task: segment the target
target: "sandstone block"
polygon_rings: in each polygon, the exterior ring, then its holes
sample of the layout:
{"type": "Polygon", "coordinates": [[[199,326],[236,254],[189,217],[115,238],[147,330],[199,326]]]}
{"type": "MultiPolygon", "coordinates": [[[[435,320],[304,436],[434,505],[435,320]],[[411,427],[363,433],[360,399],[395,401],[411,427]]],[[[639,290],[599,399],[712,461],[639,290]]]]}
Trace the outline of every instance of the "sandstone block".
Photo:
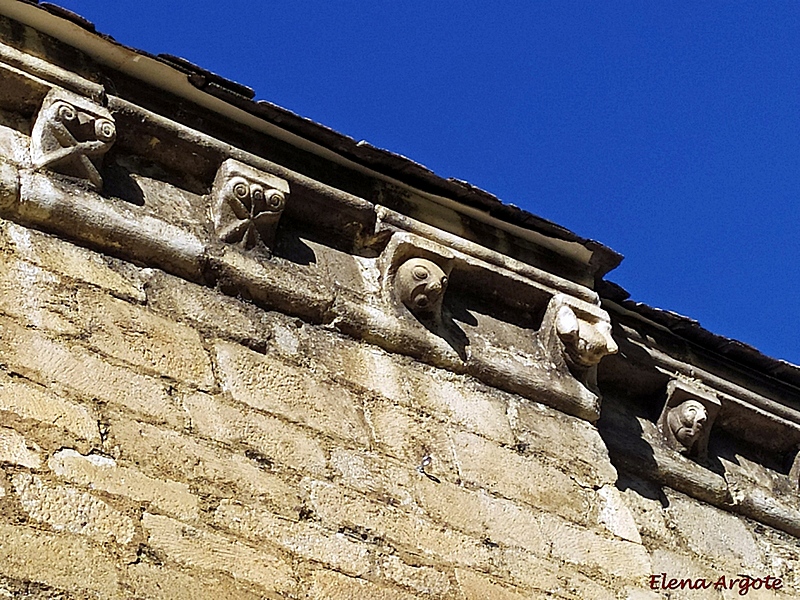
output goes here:
{"type": "Polygon", "coordinates": [[[100,443],[100,437],[97,419],[92,410],[84,406],[71,402],[43,388],[0,374],[0,411],[5,411],[13,413],[24,419],[29,419],[55,426],[68,431],[80,439],[96,444],[100,443]]]}
{"type": "Polygon", "coordinates": [[[79,307],[82,322],[87,324],[88,343],[103,353],[136,366],[208,389],[213,385],[214,380],[209,359],[197,332],[187,326],[159,316],[144,308],[100,294],[93,290],[78,290],[76,301],[79,307]]]}
{"type": "Polygon", "coordinates": [[[94,354],[78,346],[71,346],[53,340],[36,331],[23,328],[7,319],[0,319],[0,359],[12,369],[45,385],[56,384],[67,388],[87,398],[96,398],[114,405],[121,406],[159,421],[163,421],[182,427],[185,416],[173,403],[164,384],[152,378],[137,374],[128,369],[112,365],[100,359],[94,354]]]}
{"type": "Polygon", "coordinates": [[[394,588],[379,585],[360,579],[351,577],[331,571],[319,570],[314,573],[313,582],[307,597],[311,600],[352,600],[358,598],[374,600],[414,600],[419,596],[394,588]]]}
{"type": "Polygon", "coordinates": [[[19,526],[0,524],[0,574],[23,580],[29,580],[76,592],[86,590],[113,597],[118,591],[117,572],[114,563],[108,555],[84,538],[75,535],[50,533],[19,526]]]}
{"type": "Polygon", "coordinates": [[[257,409],[279,415],[292,421],[305,424],[318,430],[368,447],[370,440],[359,398],[347,389],[328,381],[316,373],[295,367],[268,355],[262,355],[236,344],[220,342],[215,345],[217,366],[222,375],[222,387],[238,401],[257,409]]]}
{"type": "Polygon", "coordinates": [[[20,226],[12,222],[0,221],[0,248],[5,249],[14,256],[54,273],[66,276],[76,281],[84,282],[105,290],[120,298],[137,302],[144,302],[145,296],[141,284],[132,272],[127,276],[109,267],[109,259],[99,254],[49,235],[20,226]]]}
{"type": "Polygon", "coordinates": [[[71,482],[123,496],[139,502],[145,502],[151,509],[156,508],[180,519],[190,520],[198,517],[198,498],[190,492],[188,484],[152,478],[133,468],[118,466],[114,459],[94,455],[84,456],[71,449],[65,449],[54,454],[48,461],[49,468],[57,475],[71,482]]]}
{"type": "Polygon", "coordinates": [[[547,554],[548,546],[547,541],[543,534],[537,513],[507,500],[494,497],[481,490],[473,491],[447,482],[437,483],[425,479],[420,481],[415,489],[419,504],[432,518],[443,526],[452,527],[483,540],[507,546],[516,546],[543,556],[547,554]]]}
{"type": "Polygon", "coordinates": [[[451,437],[461,476],[464,481],[510,499],[517,499],[537,508],[559,514],[579,523],[585,522],[594,492],[583,488],[567,475],[534,456],[524,456],[475,435],[463,432],[455,432],[451,437]]]}
{"type": "Polygon", "coordinates": [[[763,556],[755,541],[753,535],[739,517],[673,491],[665,490],[669,503],[666,513],[668,521],[689,547],[700,556],[707,556],[715,562],[728,565],[734,569],[746,568],[751,569],[762,569],[764,564],[763,556]]]}
{"type": "Polygon", "coordinates": [[[544,514],[540,516],[542,532],[550,545],[551,555],[555,558],[577,565],[596,569],[609,574],[626,579],[642,581],[651,574],[651,563],[647,552],[642,545],[620,540],[610,539],[569,523],[553,515],[544,514]]]}
{"type": "Polygon", "coordinates": [[[94,496],[68,487],[48,485],[41,478],[20,472],[12,478],[12,484],[23,508],[32,519],[50,525],[53,529],[87,536],[100,542],[115,542],[123,545],[129,543],[135,535],[135,527],[131,519],[94,496]]]}
{"type": "Polygon", "coordinates": [[[623,497],[613,485],[605,485],[598,490],[598,495],[602,501],[599,517],[599,522],[615,535],[621,538],[638,544],[642,543],[635,520],[623,497]]]}
{"type": "Polygon", "coordinates": [[[260,543],[266,542],[277,545],[297,556],[331,566],[337,570],[355,576],[367,574],[371,567],[368,544],[355,541],[341,533],[325,529],[313,523],[290,521],[263,509],[244,505],[232,501],[224,500],[218,507],[214,514],[214,523],[247,539],[260,543]]]}
{"type": "Polygon", "coordinates": [[[31,449],[25,438],[19,433],[12,429],[4,427],[0,429],[0,463],[6,463],[30,468],[37,469],[41,466],[41,458],[37,449],[31,449]]]}
{"type": "Polygon", "coordinates": [[[520,600],[551,599],[556,597],[543,591],[534,592],[516,589],[503,585],[485,575],[464,569],[457,569],[456,574],[460,588],[466,600],[483,600],[491,598],[493,600],[520,600]]]}
{"type": "Polygon", "coordinates": [[[231,339],[252,348],[264,348],[271,334],[269,313],[250,304],[215,291],[153,269],[147,269],[144,273],[148,307],[168,318],[189,324],[211,338],[231,339]]]}
{"type": "Polygon", "coordinates": [[[197,434],[223,443],[241,446],[243,454],[247,448],[255,450],[265,459],[274,464],[282,464],[307,473],[324,473],[326,466],[326,458],[320,443],[305,430],[295,425],[286,423],[277,418],[252,411],[238,409],[223,403],[217,398],[201,393],[192,395],[184,400],[184,405],[191,419],[192,425],[197,434]]]}
{"type": "Polygon", "coordinates": [[[595,486],[614,483],[617,479],[617,472],[611,462],[604,442],[595,426],[583,420],[565,414],[540,404],[516,399],[509,403],[509,416],[517,442],[525,445],[528,452],[539,453],[554,459],[564,466],[582,485],[595,486]]]}
{"type": "Polygon", "coordinates": [[[266,597],[262,593],[246,589],[232,579],[216,574],[212,577],[202,577],[197,574],[191,575],[179,570],[140,562],[128,566],[125,572],[125,583],[137,598],[145,598],[149,600],[262,600],[266,597]]]}
{"type": "Polygon", "coordinates": [[[193,490],[214,497],[236,497],[243,500],[253,498],[266,503],[282,514],[297,515],[302,503],[295,486],[290,485],[278,476],[260,468],[252,461],[242,456],[218,450],[207,444],[173,431],[166,431],[150,425],[125,419],[114,419],[110,427],[110,438],[120,449],[122,458],[135,464],[149,476],[190,483],[193,490]]]}
{"type": "Polygon", "coordinates": [[[383,453],[396,458],[410,466],[419,466],[423,458],[430,457],[430,464],[427,468],[429,473],[441,478],[456,479],[458,475],[448,434],[448,426],[429,417],[425,417],[406,407],[384,399],[375,399],[366,402],[366,414],[377,445],[383,453]]]}
{"type": "Polygon", "coordinates": [[[412,590],[421,597],[430,598],[448,597],[452,589],[450,574],[442,571],[441,569],[427,566],[412,566],[407,564],[395,555],[381,555],[378,560],[377,572],[380,577],[394,582],[402,587],[412,590]]]}
{"type": "Polygon", "coordinates": [[[269,591],[288,593],[297,585],[293,577],[291,565],[275,552],[269,550],[263,545],[257,550],[238,542],[214,533],[194,528],[169,518],[145,513],[142,518],[142,524],[148,536],[148,544],[170,561],[187,567],[210,571],[221,571],[229,574],[235,578],[258,585],[269,591]]]}
{"type": "Polygon", "coordinates": [[[310,482],[312,506],[324,525],[332,529],[343,527],[360,532],[364,536],[382,539],[398,549],[420,555],[444,565],[457,565],[488,569],[492,559],[492,549],[476,539],[436,525],[432,522],[417,515],[399,508],[366,499],[362,496],[335,485],[319,482],[310,482]]]}

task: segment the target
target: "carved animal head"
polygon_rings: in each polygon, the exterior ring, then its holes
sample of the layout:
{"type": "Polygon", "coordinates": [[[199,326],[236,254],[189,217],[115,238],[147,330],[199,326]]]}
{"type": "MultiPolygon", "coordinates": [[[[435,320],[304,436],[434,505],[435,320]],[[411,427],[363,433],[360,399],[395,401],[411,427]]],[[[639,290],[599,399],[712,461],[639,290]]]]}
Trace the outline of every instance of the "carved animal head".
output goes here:
{"type": "Polygon", "coordinates": [[[705,406],[699,401],[690,399],[671,409],[667,416],[667,423],[670,430],[677,441],[687,450],[691,450],[702,435],[708,422],[708,412],[705,406]]]}
{"type": "Polygon", "coordinates": [[[419,318],[427,318],[436,317],[440,315],[443,296],[447,285],[448,279],[443,270],[435,263],[429,260],[421,258],[412,258],[407,260],[398,268],[395,278],[395,289],[400,300],[419,318]]]}
{"type": "Polygon", "coordinates": [[[564,305],[558,311],[556,318],[556,332],[564,344],[568,356],[576,364],[584,367],[588,367],[598,364],[603,357],[610,354],[614,354],[618,351],[618,347],[611,334],[611,325],[608,321],[596,319],[588,320],[578,317],[571,307],[564,305]]]}

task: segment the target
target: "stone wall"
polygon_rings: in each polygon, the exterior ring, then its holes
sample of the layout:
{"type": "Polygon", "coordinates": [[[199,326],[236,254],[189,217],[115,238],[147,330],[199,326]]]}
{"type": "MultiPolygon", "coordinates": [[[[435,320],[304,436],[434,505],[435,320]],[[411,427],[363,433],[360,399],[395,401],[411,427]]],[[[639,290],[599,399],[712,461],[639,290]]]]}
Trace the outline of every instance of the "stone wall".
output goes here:
{"type": "Polygon", "coordinates": [[[795,449],[795,394],[783,383],[676,344],[674,335],[592,290],[592,246],[541,237],[540,246],[476,224],[451,206],[328,163],[249,132],[239,147],[224,141],[239,125],[218,126],[208,113],[187,104],[168,115],[140,106],[127,78],[17,21],[1,19],[6,44],[0,47],[0,276],[0,597],[55,598],[390,600],[421,598],[452,600],[723,598],[795,598],[800,587],[796,474],[782,460],[795,449]],[[680,448],[664,419],[686,397],[705,402],[720,426],[699,438],[703,446],[680,448]],[[738,580],[742,577],[781,579],[781,588],[658,589],[673,579],[738,580]],[[250,207],[267,198],[263,213],[239,215],[230,193],[250,207]],[[742,425],[752,418],[765,436],[762,442],[742,425]],[[435,276],[437,282],[420,292],[415,279],[435,276]],[[76,120],[93,130],[82,140],[76,120]]]}

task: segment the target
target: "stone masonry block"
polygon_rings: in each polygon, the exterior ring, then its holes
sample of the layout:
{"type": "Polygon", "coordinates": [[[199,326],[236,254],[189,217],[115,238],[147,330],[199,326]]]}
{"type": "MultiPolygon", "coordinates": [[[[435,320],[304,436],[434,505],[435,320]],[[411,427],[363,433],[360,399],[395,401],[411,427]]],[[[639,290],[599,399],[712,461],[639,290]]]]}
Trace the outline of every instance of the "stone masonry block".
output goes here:
{"type": "Polygon", "coordinates": [[[34,469],[38,469],[41,465],[41,458],[37,448],[29,449],[29,444],[21,434],[14,430],[9,428],[4,427],[0,429],[0,463],[6,463],[34,469]]]}
{"type": "Polygon", "coordinates": [[[751,569],[761,569],[764,565],[764,559],[752,534],[739,517],[669,490],[665,490],[669,503],[666,511],[668,522],[691,549],[700,556],[705,556],[718,563],[728,565],[734,569],[746,568],[751,569]]]}
{"type": "Polygon", "coordinates": [[[466,429],[503,443],[512,443],[514,438],[506,414],[506,399],[509,395],[483,385],[467,377],[423,365],[406,357],[389,353],[374,346],[309,327],[298,329],[275,323],[276,350],[289,356],[300,352],[303,356],[312,357],[319,368],[333,378],[413,408],[423,410],[438,419],[455,423],[466,429]]]}
{"type": "Polygon", "coordinates": [[[48,524],[56,531],[64,531],[87,536],[99,542],[115,542],[119,544],[128,544],[135,536],[135,529],[132,519],[116,510],[98,498],[75,489],[47,484],[41,478],[20,472],[11,479],[16,493],[25,512],[34,520],[48,524]]]}
{"type": "Polygon", "coordinates": [[[312,506],[324,525],[330,528],[344,527],[383,539],[397,549],[422,556],[441,565],[460,565],[488,569],[492,561],[492,549],[476,539],[452,530],[442,528],[416,514],[382,503],[368,500],[362,496],[335,485],[319,482],[310,482],[312,506]]]}
{"type": "Polygon", "coordinates": [[[0,411],[6,411],[25,419],[29,419],[64,429],[81,439],[97,445],[100,441],[100,436],[97,419],[90,408],[69,401],[50,391],[19,379],[12,378],[0,373],[0,411]]]}
{"type": "Polygon", "coordinates": [[[136,598],[145,598],[149,600],[265,600],[263,593],[246,589],[231,578],[216,573],[212,576],[203,576],[197,573],[191,575],[177,569],[140,562],[128,566],[125,572],[125,582],[127,587],[131,589],[136,598]]]}
{"type": "Polygon", "coordinates": [[[481,540],[488,540],[492,543],[519,547],[541,556],[546,556],[548,548],[537,513],[531,510],[504,499],[494,497],[482,490],[473,491],[447,482],[438,483],[422,478],[415,488],[419,504],[432,518],[443,526],[456,528],[481,540]]]}
{"type": "Polygon", "coordinates": [[[646,550],[641,544],[615,539],[610,539],[551,515],[543,514],[540,518],[542,533],[549,544],[552,557],[580,566],[586,567],[629,580],[644,581],[651,572],[650,558],[646,550]]]}
{"type": "Polygon", "coordinates": [[[271,336],[270,313],[241,300],[227,296],[218,291],[204,287],[154,269],[145,269],[144,274],[148,308],[168,318],[189,324],[209,338],[230,339],[252,348],[263,349],[271,336]]]}
{"type": "Polygon", "coordinates": [[[287,593],[293,590],[297,584],[293,576],[291,566],[279,554],[261,545],[258,550],[215,533],[194,528],[169,518],[145,513],[142,518],[142,524],[148,536],[148,544],[155,550],[163,555],[165,559],[183,566],[208,571],[221,571],[241,580],[260,586],[269,591],[287,593]]]}
{"type": "Polygon", "coordinates": [[[87,283],[107,291],[116,297],[142,303],[146,298],[141,284],[130,267],[130,275],[110,268],[108,258],[99,254],[47,234],[23,227],[12,222],[0,220],[0,249],[19,259],[39,266],[55,274],[68,277],[73,280],[87,283]]]}
{"type": "Polygon", "coordinates": [[[314,573],[313,582],[307,597],[311,600],[349,600],[360,598],[375,600],[414,600],[420,596],[397,589],[378,585],[364,580],[351,577],[331,571],[319,570],[314,573]]]}
{"type": "Polygon", "coordinates": [[[54,454],[48,461],[49,468],[58,476],[70,482],[126,497],[138,502],[143,502],[150,510],[155,509],[184,520],[195,520],[198,515],[198,498],[190,492],[188,484],[152,478],[133,468],[120,466],[113,459],[95,455],[84,456],[71,449],[64,449],[54,454]]]}
{"type": "Polygon", "coordinates": [[[217,367],[221,373],[223,389],[231,393],[234,399],[259,410],[269,412],[367,447],[370,440],[361,405],[361,399],[347,389],[328,381],[318,374],[292,366],[279,359],[259,354],[242,346],[226,342],[220,342],[215,345],[217,367]]]}
{"type": "Polygon", "coordinates": [[[325,564],[341,572],[354,576],[366,575],[371,570],[370,547],[367,543],[355,541],[341,533],[325,529],[314,523],[290,521],[263,509],[244,505],[232,501],[224,500],[218,507],[214,514],[215,524],[258,544],[266,542],[277,545],[282,548],[301,558],[325,564]]]}
{"type": "Polygon", "coordinates": [[[93,290],[78,290],[76,299],[83,323],[87,324],[89,344],[108,355],[159,374],[196,385],[203,389],[210,389],[214,380],[209,359],[197,332],[186,326],[159,316],[144,308],[100,294],[93,290]]]}
{"type": "Polygon", "coordinates": [[[451,597],[451,575],[438,568],[426,566],[408,565],[395,555],[384,555],[377,558],[377,572],[381,578],[392,581],[405,588],[410,589],[420,596],[426,598],[444,598],[451,597]]]}
{"type": "Polygon", "coordinates": [[[302,502],[296,488],[276,475],[258,467],[254,462],[242,456],[214,448],[208,444],[173,431],[163,430],[148,424],[132,421],[127,418],[113,418],[109,430],[111,443],[117,445],[121,453],[120,459],[132,462],[149,476],[187,482],[198,494],[216,497],[236,497],[242,500],[253,499],[266,503],[280,513],[297,517],[302,502]]]}
{"type": "Polygon", "coordinates": [[[548,456],[565,465],[570,473],[585,486],[599,486],[605,484],[613,484],[617,478],[617,472],[611,462],[605,445],[596,427],[586,421],[570,416],[546,406],[533,402],[514,399],[509,406],[509,416],[517,442],[526,446],[528,452],[538,453],[548,456]]]}
{"type": "Polygon", "coordinates": [[[541,600],[557,598],[556,596],[540,591],[533,592],[505,586],[483,574],[463,569],[457,569],[456,574],[462,594],[466,600],[483,600],[487,599],[498,600],[541,600]]]}
{"type": "Polygon", "coordinates": [[[462,479],[472,485],[478,486],[510,499],[520,500],[534,507],[561,515],[579,523],[586,521],[594,491],[583,488],[567,475],[533,456],[524,456],[475,435],[456,431],[452,436],[453,445],[462,479]]]}
{"type": "Polygon", "coordinates": [[[417,467],[425,457],[430,457],[430,463],[427,468],[427,472],[440,478],[455,480],[458,476],[450,440],[448,436],[448,429],[453,429],[440,421],[422,415],[405,406],[380,398],[366,401],[366,414],[378,448],[382,453],[394,457],[410,466],[417,467]]]}
{"type": "Polygon", "coordinates": [[[164,421],[182,428],[184,421],[183,412],[173,403],[164,384],[152,378],[134,373],[129,369],[112,365],[79,346],[70,346],[53,340],[36,331],[24,328],[7,319],[0,318],[0,358],[9,368],[45,385],[56,384],[67,388],[87,398],[94,398],[110,404],[123,407],[158,421],[164,421]]]}
{"type": "Polygon", "coordinates": [[[243,454],[249,449],[254,450],[260,454],[262,459],[277,465],[285,465],[306,473],[323,473],[326,468],[326,458],[320,442],[304,429],[274,417],[247,410],[240,410],[225,404],[217,397],[198,393],[184,399],[184,405],[189,415],[195,432],[200,435],[227,444],[240,447],[243,454]]]}
{"type": "Polygon", "coordinates": [[[112,599],[118,591],[117,572],[114,562],[109,555],[85,538],[63,533],[51,533],[14,525],[0,524],[0,573],[17,579],[33,581],[75,592],[88,591],[97,593],[112,599]]]}

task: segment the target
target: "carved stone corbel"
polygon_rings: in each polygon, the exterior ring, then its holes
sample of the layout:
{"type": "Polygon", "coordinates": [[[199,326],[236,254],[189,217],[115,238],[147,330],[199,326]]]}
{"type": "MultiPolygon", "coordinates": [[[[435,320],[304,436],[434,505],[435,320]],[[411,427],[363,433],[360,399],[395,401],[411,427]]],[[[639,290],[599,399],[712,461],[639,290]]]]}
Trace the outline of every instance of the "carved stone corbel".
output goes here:
{"type": "Polygon", "coordinates": [[[48,93],[38,114],[32,131],[31,156],[34,167],[47,169],[66,175],[86,180],[96,189],[101,190],[103,181],[100,172],[103,155],[112,147],[116,137],[116,125],[109,111],[103,107],[85,98],[64,90],[54,89],[48,93]]]}
{"type": "Polygon", "coordinates": [[[611,325],[609,316],[602,308],[584,301],[562,294],[556,294],[550,301],[546,310],[542,325],[543,342],[546,350],[557,364],[564,362],[572,374],[577,379],[588,389],[598,396],[597,381],[597,365],[603,357],[617,352],[618,348],[611,334],[611,325]]]}
{"type": "Polygon", "coordinates": [[[453,254],[439,245],[414,235],[405,233],[398,233],[393,236],[382,257],[382,274],[384,295],[390,303],[397,307],[402,307],[401,314],[409,312],[423,324],[437,326],[442,324],[442,305],[454,259],[453,254]]]}
{"type": "Polygon", "coordinates": [[[792,488],[796,493],[800,493],[800,450],[799,448],[794,458],[793,464],[790,470],[789,475],[790,484],[792,488]]]}
{"type": "Polygon", "coordinates": [[[258,247],[270,251],[274,244],[278,223],[284,209],[289,190],[288,182],[271,174],[256,169],[233,159],[227,159],[219,168],[214,182],[212,194],[211,219],[216,236],[223,242],[237,245],[247,250],[258,247]]]}
{"type": "Polygon", "coordinates": [[[689,457],[702,462],[706,460],[711,429],[721,406],[720,400],[712,393],[695,384],[673,378],[667,385],[667,399],[657,424],[669,447],[689,457]]]}

